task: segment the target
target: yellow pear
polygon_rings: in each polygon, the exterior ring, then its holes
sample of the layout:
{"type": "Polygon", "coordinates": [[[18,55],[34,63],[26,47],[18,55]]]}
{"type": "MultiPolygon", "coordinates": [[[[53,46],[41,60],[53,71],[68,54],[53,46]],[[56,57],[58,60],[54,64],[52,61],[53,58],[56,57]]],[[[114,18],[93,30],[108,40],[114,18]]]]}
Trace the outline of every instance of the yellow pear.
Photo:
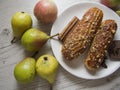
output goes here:
{"type": "Polygon", "coordinates": [[[39,76],[45,79],[51,84],[53,84],[55,80],[56,75],[58,68],[59,65],[58,62],[54,56],[47,54],[40,56],[37,61],[36,64],[36,70],[39,76]]]}
{"type": "Polygon", "coordinates": [[[21,39],[22,44],[26,50],[31,51],[38,51],[46,42],[49,38],[49,36],[45,33],[40,30],[39,30],[35,28],[30,28],[30,29],[26,31],[23,35],[21,39]]]}
{"type": "MultiPolygon", "coordinates": [[[[14,38],[20,38],[26,30],[27,30],[32,27],[32,19],[29,13],[25,12],[16,12],[12,17],[11,21],[11,25],[13,32],[14,38]]],[[[13,42],[12,40],[11,42],[13,42]]]]}
{"type": "Polygon", "coordinates": [[[34,78],[35,74],[35,64],[36,62],[34,58],[28,57],[24,59],[15,66],[14,71],[14,75],[16,80],[21,83],[27,83],[31,82],[34,78]]]}

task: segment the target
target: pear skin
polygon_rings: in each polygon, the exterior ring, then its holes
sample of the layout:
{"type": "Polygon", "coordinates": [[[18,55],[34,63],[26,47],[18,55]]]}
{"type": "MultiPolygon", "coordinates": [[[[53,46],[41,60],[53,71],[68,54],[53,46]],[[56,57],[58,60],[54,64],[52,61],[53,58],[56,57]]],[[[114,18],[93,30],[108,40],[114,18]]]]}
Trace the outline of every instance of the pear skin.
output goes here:
{"type": "Polygon", "coordinates": [[[117,11],[116,12],[120,17],[120,10],[119,10],[117,11]]]}
{"type": "Polygon", "coordinates": [[[27,30],[32,27],[32,18],[31,17],[28,13],[24,12],[17,12],[12,16],[11,23],[11,24],[13,32],[14,37],[18,38],[22,36],[23,33],[27,30]]]}
{"type": "Polygon", "coordinates": [[[14,73],[15,79],[19,82],[24,84],[27,83],[31,82],[34,78],[35,76],[35,66],[36,62],[34,58],[28,57],[26,58],[17,64],[14,69],[14,73]]]}
{"type": "Polygon", "coordinates": [[[24,46],[26,50],[31,51],[38,51],[46,42],[49,38],[49,36],[45,33],[40,30],[39,30],[35,28],[30,28],[32,29],[27,30],[23,35],[21,39],[22,45],[24,46]]]}
{"type": "Polygon", "coordinates": [[[41,77],[45,79],[51,84],[53,84],[55,80],[56,75],[58,68],[59,65],[55,57],[51,55],[47,54],[40,56],[37,61],[36,64],[36,68],[37,74],[41,77]]]}

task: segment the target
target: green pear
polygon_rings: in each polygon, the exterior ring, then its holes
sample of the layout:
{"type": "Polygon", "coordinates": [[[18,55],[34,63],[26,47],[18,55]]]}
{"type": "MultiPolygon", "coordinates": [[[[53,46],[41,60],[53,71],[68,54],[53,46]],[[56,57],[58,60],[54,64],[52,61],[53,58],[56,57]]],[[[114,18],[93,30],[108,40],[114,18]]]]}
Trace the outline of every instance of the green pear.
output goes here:
{"type": "Polygon", "coordinates": [[[45,79],[51,84],[53,84],[55,80],[56,75],[58,68],[59,65],[55,57],[51,55],[47,54],[40,56],[37,61],[36,64],[36,71],[38,75],[44,79],[45,79]]]}
{"type": "Polygon", "coordinates": [[[15,66],[14,71],[14,75],[17,81],[24,84],[27,83],[31,82],[34,78],[35,74],[35,66],[36,62],[34,58],[28,57],[24,59],[15,66]]]}
{"type": "Polygon", "coordinates": [[[120,10],[119,10],[117,11],[116,12],[120,17],[120,10]]]}
{"type": "Polygon", "coordinates": [[[32,19],[29,13],[23,12],[17,12],[12,16],[11,23],[11,24],[13,32],[14,37],[17,38],[21,37],[23,33],[27,30],[32,27],[32,19]]]}
{"type": "Polygon", "coordinates": [[[50,37],[45,33],[40,30],[39,30],[35,28],[30,28],[32,29],[27,30],[23,35],[21,39],[22,45],[27,49],[25,50],[32,51],[38,51],[46,42],[50,37]]]}
{"type": "Polygon", "coordinates": [[[110,4],[114,4],[112,5],[116,6],[120,5],[120,0],[110,0],[108,1],[112,3],[110,4]]]}

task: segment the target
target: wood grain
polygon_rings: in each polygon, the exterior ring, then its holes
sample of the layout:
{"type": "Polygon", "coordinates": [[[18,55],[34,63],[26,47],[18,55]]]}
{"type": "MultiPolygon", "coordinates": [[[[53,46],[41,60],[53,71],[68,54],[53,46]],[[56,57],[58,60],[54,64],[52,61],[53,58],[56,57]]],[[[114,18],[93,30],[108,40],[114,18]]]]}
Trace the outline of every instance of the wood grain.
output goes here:
{"type": "MultiPolygon", "coordinates": [[[[32,54],[26,51],[25,51],[21,44],[21,43],[19,40],[17,43],[13,44],[10,43],[11,39],[13,38],[12,31],[10,23],[11,18],[13,14],[14,13],[18,11],[25,11],[31,14],[33,21],[33,27],[35,27],[43,30],[47,33],[48,33],[49,35],[52,24],[47,25],[39,24],[35,18],[33,14],[33,8],[37,1],[39,0],[1,0],[0,3],[0,90],[49,90],[49,85],[47,81],[41,78],[36,75],[34,81],[28,84],[23,85],[18,83],[15,79],[13,73],[14,68],[17,63],[25,57],[30,55],[32,54]]],[[[56,80],[53,86],[53,90],[104,90],[120,90],[120,69],[111,75],[103,79],[97,80],[87,80],[75,77],[69,73],[60,66],[59,69],[56,79],[56,80]]],[[[84,1],[86,1],[84,0],[54,0],[58,7],[59,12],[58,15],[66,8],[73,4],[77,2],[84,1]]],[[[44,47],[39,51],[39,53],[36,57],[36,58],[43,54],[48,53],[52,54],[52,51],[50,45],[50,41],[48,41],[44,47]]],[[[87,1],[98,1],[100,0],[85,0],[87,1]]]]}

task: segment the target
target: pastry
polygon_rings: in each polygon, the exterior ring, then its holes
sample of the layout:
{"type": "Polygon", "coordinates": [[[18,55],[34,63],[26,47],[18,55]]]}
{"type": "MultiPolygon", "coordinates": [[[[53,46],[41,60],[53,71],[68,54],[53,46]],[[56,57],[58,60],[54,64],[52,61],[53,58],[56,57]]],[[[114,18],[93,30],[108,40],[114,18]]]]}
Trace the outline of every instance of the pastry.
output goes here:
{"type": "Polygon", "coordinates": [[[74,27],[66,36],[63,43],[62,48],[62,53],[63,57],[67,60],[71,60],[77,57],[85,51],[86,49],[90,44],[94,36],[102,21],[103,15],[102,9],[101,11],[100,9],[96,7],[93,7],[91,8],[87,11],[86,12],[83,16],[81,20],[77,22],[77,23],[74,27]]]}
{"type": "Polygon", "coordinates": [[[103,21],[100,28],[97,32],[94,38],[89,51],[86,59],[85,60],[85,66],[86,66],[88,70],[98,70],[96,69],[100,68],[101,65],[103,61],[106,54],[108,48],[114,37],[114,35],[117,29],[117,25],[115,21],[113,20],[107,20],[103,21]]]}

